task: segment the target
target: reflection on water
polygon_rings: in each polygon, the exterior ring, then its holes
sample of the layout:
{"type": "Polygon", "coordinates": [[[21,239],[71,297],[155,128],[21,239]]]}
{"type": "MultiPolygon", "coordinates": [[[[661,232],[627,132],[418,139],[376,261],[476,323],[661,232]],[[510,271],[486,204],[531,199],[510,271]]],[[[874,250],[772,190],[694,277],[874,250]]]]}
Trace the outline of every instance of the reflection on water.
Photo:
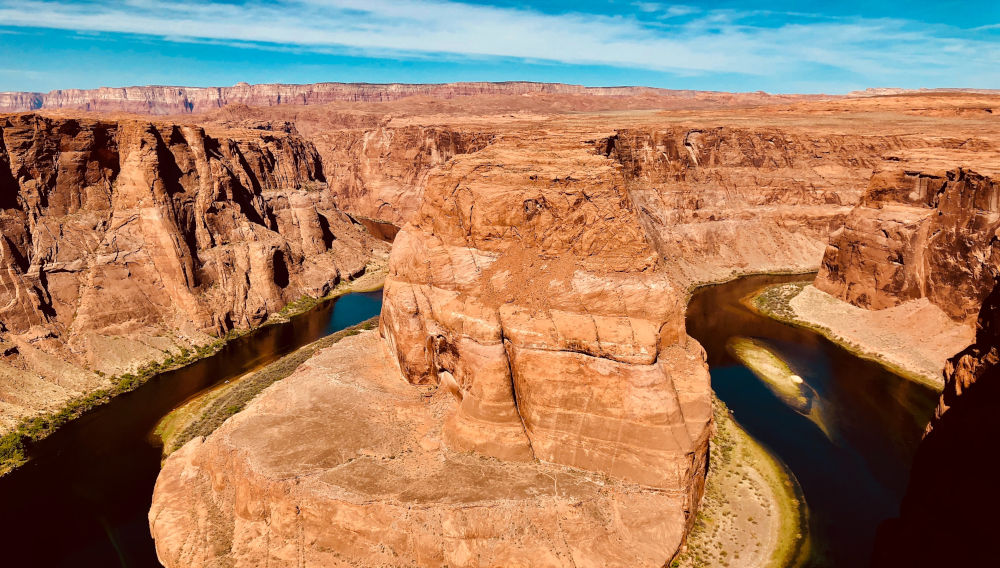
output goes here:
{"type": "Polygon", "coordinates": [[[810,278],[801,276],[752,276],[722,285],[703,288],[694,294],[687,311],[687,331],[706,348],[715,393],[727,404],[744,428],[778,455],[797,476],[810,511],[810,533],[814,553],[810,566],[863,566],[868,562],[877,526],[882,520],[895,516],[904,491],[913,454],[936,401],[936,392],[897,376],[874,364],[856,357],[814,333],[759,316],[740,303],[740,299],[766,285],[810,278]],[[760,377],[739,361],[726,346],[747,337],[788,367],[787,375],[776,384],[760,377]],[[809,390],[792,392],[793,375],[798,375],[809,390]],[[820,425],[810,415],[813,407],[821,409],[820,425]],[[811,400],[808,413],[798,397],[811,400]]]}
{"type": "Polygon", "coordinates": [[[728,351],[740,362],[754,373],[772,393],[793,410],[813,422],[827,437],[832,439],[832,433],[822,401],[815,389],[811,386],[761,340],[743,337],[731,337],[726,344],[728,351]]]}
{"type": "Polygon", "coordinates": [[[321,305],[286,324],[269,326],[228,343],[219,353],[181,369],[159,375],[135,391],[124,395],[71,423],[31,449],[31,462],[0,480],[0,532],[5,549],[0,554],[0,566],[135,567],[159,566],[148,527],[147,517],[162,452],[151,432],[159,420],[182,402],[205,389],[271,361],[321,337],[380,314],[382,291],[350,294],[321,305]]]}

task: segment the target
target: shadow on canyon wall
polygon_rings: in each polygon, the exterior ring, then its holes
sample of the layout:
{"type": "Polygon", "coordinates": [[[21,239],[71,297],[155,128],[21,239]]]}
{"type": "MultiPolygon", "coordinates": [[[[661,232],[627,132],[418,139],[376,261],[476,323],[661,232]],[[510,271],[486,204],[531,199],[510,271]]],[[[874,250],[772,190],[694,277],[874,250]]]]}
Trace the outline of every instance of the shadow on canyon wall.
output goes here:
{"type": "Polygon", "coordinates": [[[996,443],[1000,436],[1000,369],[997,363],[1000,344],[1000,285],[996,285],[980,311],[976,342],[952,358],[945,369],[946,386],[937,413],[915,456],[907,493],[901,506],[900,517],[883,523],[878,533],[872,565],[879,568],[897,566],[979,566],[996,565],[997,551],[996,536],[1000,521],[1000,482],[996,475],[1000,467],[1000,455],[996,443]]]}

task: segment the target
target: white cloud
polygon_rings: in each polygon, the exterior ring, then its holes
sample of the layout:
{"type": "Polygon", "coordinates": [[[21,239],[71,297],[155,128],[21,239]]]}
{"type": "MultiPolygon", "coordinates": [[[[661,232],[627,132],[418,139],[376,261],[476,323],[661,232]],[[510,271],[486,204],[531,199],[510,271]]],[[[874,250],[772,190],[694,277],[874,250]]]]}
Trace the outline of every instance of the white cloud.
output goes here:
{"type": "MultiPolygon", "coordinates": [[[[749,26],[746,14],[713,10],[671,25],[653,25],[631,17],[573,13],[552,15],[525,9],[503,8],[438,0],[283,0],[266,4],[253,0],[245,4],[151,0],[128,0],[118,3],[23,0],[0,0],[0,22],[9,27],[41,27],[91,32],[143,34],[175,41],[218,41],[325,52],[342,51],[410,57],[444,54],[465,57],[506,57],[576,64],[595,64],[689,74],[732,73],[755,75],[781,75],[819,64],[866,77],[951,68],[978,69],[996,76],[995,63],[1000,60],[1000,48],[995,42],[965,38],[953,29],[900,20],[878,19],[825,19],[773,27],[749,26]]],[[[695,14],[686,6],[640,1],[637,8],[677,16],[695,14]]]]}
{"type": "Polygon", "coordinates": [[[661,17],[679,17],[694,14],[700,12],[699,8],[691,6],[676,4],[674,5],[657,2],[637,1],[631,4],[641,12],[658,15],[661,17]]]}

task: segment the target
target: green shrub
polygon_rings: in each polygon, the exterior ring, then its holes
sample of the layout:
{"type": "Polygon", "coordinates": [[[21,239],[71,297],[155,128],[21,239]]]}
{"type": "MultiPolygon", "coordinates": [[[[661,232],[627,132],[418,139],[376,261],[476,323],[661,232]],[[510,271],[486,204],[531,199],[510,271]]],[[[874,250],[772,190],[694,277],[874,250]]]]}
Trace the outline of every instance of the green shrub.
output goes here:
{"type": "Polygon", "coordinates": [[[24,438],[19,432],[12,432],[0,438],[0,469],[3,469],[1,465],[12,465],[20,463],[25,460],[25,452],[24,438]]]}

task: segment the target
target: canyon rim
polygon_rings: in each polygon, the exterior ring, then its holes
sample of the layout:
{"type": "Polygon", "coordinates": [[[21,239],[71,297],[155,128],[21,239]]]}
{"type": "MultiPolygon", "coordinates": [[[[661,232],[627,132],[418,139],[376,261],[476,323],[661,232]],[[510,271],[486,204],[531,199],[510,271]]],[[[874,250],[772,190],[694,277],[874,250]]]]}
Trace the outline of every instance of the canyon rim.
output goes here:
{"type": "Polygon", "coordinates": [[[810,568],[992,565],[999,499],[993,443],[1000,431],[1000,100],[996,6],[911,4],[904,15],[886,2],[828,5],[804,14],[796,5],[740,0],[727,8],[647,2],[509,3],[496,0],[127,2],[48,0],[21,5],[0,0],[0,417],[0,564],[13,566],[296,567],[810,568]]]}
{"type": "Polygon", "coordinates": [[[324,348],[206,437],[198,437],[165,460],[148,518],[159,558],[166,566],[254,565],[262,559],[281,565],[660,565],[674,558],[696,521],[711,463],[712,393],[703,349],[685,330],[685,303],[694,287],[753,273],[819,271],[815,292],[878,313],[909,302],[928,302],[970,335],[991,288],[992,274],[962,261],[963,254],[990,259],[998,133],[990,109],[991,94],[919,93],[877,97],[729,97],[702,93],[596,92],[541,85],[530,98],[516,85],[436,87],[450,106],[429,111],[424,98],[395,98],[396,86],[370,101],[252,106],[241,101],[208,112],[146,118],[133,113],[174,111],[150,89],[140,110],[100,91],[76,99],[102,98],[102,113],[43,109],[6,116],[3,128],[5,294],[4,417],[8,431],[105,386],[149,360],[198,348],[231,330],[259,326],[304,296],[323,297],[341,282],[386,270],[379,328],[324,348]]]}

